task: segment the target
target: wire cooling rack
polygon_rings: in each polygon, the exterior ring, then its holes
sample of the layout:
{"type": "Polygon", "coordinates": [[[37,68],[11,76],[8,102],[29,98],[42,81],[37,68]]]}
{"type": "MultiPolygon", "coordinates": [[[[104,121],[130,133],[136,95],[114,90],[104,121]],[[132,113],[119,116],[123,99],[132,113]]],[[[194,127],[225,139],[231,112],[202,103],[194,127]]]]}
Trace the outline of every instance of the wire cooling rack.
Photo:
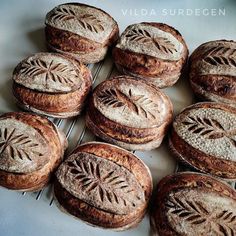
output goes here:
{"type": "MultiPolygon", "coordinates": [[[[48,117],[56,126],[64,132],[68,141],[69,146],[65,154],[65,156],[73,150],[76,146],[88,141],[97,140],[97,138],[85,127],[84,111],[81,115],[74,118],[64,119],[55,119],[48,117]]],[[[109,56],[107,56],[106,59],[96,64],[90,64],[86,66],[91,70],[92,74],[93,84],[93,88],[100,83],[105,80],[117,74],[115,67],[109,56]]],[[[41,190],[33,193],[24,192],[20,193],[24,196],[30,193],[37,201],[41,199],[41,197],[45,194],[50,206],[53,206],[54,200],[51,184],[41,190]]],[[[135,153],[135,151],[132,152],[135,153]]]]}
{"type": "MultiPolygon", "coordinates": [[[[49,118],[59,129],[63,130],[68,140],[69,146],[66,152],[65,156],[73,150],[76,146],[89,141],[98,139],[85,127],[84,111],[81,115],[74,118],[66,119],[55,119],[49,118]]],[[[117,74],[117,72],[113,63],[109,56],[107,56],[106,59],[96,64],[90,64],[86,66],[90,69],[92,73],[93,83],[93,88],[100,83],[105,80],[117,74]]],[[[31,194],[37,201],[41,199],[42,195],[45,194],[48,201],[49,206],[53,206],[54,200],[52,186],[50,185],[37,192],[31,193],[24,192],[20,193],[24,196],[27,194],[31,194]]],[[[174,167],[173,172],[192,171],[196,171],[189,167],[182,164],[176,164],[174,167]]],[[[236,189],[236,183],[231,181],[230,185],[236,189]]],[[[135,151],[132,152],[135,153],[135,151]]],[[[154,181],[155,182],[158,180],[154,181]]]]}

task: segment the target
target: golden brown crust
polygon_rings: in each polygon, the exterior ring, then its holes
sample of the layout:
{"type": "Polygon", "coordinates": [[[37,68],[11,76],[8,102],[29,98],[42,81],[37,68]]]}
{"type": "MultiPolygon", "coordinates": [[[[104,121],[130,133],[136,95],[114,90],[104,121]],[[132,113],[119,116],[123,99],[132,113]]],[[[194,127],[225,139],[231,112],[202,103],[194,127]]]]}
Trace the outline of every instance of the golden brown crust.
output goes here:
{"type": "Polygon", "coordinates": [[[143,24],[150,25],[157,28],[162,30],[171,34],[180,42],[184,45],[184,50],[181,59],[175,61],[159,59],[159,58],[140,53],[138,53],[128,50],[124,50],[117,47],[113,48],[113,57],[118,69],[124,73],[130,75],[136,76],[142,78],[151,83],[161,88],[171,86],[177,81],[181,73],[183,67],[186,62],[188,55],[188,50],[185,42],[179,32],[173,28],[165,24],[159,23],[148,23],[144,22],[143,24]]]}
{"type": "MultiPolygon", "coordinates": [[[[221,156],[217,156],[210,154],[191,145],[191,141],[187,141],[180,136],[176,129],[172,127],[171,133],[169,139],[170,150],[175,157],[184,162],[201,171],[223,178],[234,180],[236,179],[235,171],[236,169],[236,164],[235,160],[225,156],[231,149],[230,144],[224,146],[225,153],[221,154],[221,156]]],[[[226,105],[217,103],[198,103],[187,108],[182,111],[180,115],[176,116],[178,120],[175,126],[179,126],[180,122],[185,122],[184,114],[189,114],[185,116],[190,117],[196,118],[188,111],[199,109],[218,109],[227,113],[235,115],[236,113],[236,109],[226,105]],[[177,117],[181,115],[181,120],[177,117]]],[[[220,116],[219,121],[210,116],[210,115],[200,119],[205,122],[212,121],[216,124],[221,120],[224,121],[220,116]]],[[[213,131],[210,133],[208,132],[209,126],[205,131],[205,127],[201,127],[200,134],[203,133],[214,135],[214,132],[218,132],[218,135],[220,134],[219,131],[213,131]]],[[[197,133],[198,131],[196,126],[195,131],[193,126],[193,129],[188,132],[193,132],[197,133]]],[[[219,138],[224,138],[224,136],[219,136],[219,137],[215,136],[212,140],[216,140],[219,138]]],[[[233,143],[233,137],[229,136],[229,142],[232,138],[233,143]]],[[[213,143],[208,147],[211,148],[210,146],[214,145],[213,143]]],[[[208,140],[207,135],[205,140],[208,140]]],[[[201,123],[206,125],[208,123],[201,123]]]]}
{"type": "Polygon", "coordinates": [[[57,162],[51,163],[47,165],[41,169],[32,173],[22,174],[20,174],[12,173],[0,170],[0,184],[1,186],[12,190],[27,191],[37,191],[41,189],[46,186],[49,182],[52,176],[52,175],[57,168],[61,161],[62,160],[60,160],[55,161],[57,162]]]}
{"type": "MultiPolygon", "coordinates": [[[[65,54],[70,55],[84,63],[95,63],[103,60],[109,47],[113,45],[117,40],[119,36],[119,30],[118,25],[111,16],[101,9],[84,4],[76,3],[67,3],[66,5],[70,5],[90,7],[94,9],[98,10],[107,15],[110,21],[114,21],[114,25],[112,31],[104,42],[97,42],[91,39],[82,36],[76,33],[71,32],[67,30],[60,29],[53,27],[47,22],[46,22],[45,34],[48,47],[50,50],[65,54]]],[[[45,20],[47,21],[47,16],[45,20]]],[[[65,24],[66,26],[66,21],[65,24]]]]}
{"type": "Polygon", "coordinates": [[[234,41],[222,40],[217,40],[215,41],[208,42],[199,46],[192,54],[189,61],[190,71],[190,82],[193,90],[196,95],[200,98],[204,100],[226,103],[235,107],[236,105],[236,95],[235,68],[236,66],[234,58],[232,55],[236,47],[236,43],[234,41]]]}
{"type": "Polygon", "coordinates": [[[95,129],[96,129],[97,126],[101,132],[106,134],[108,136],[115,140],[133,144],[144,144],[149,142],[155,139],[159,139],[164,135],[161,135],[167,131],[167,127],[164,125],[159,127],[149,128],[131,128],[127,126],[122,125],[111,120],[105,117],[94,107],[92,103],[89,103],[89,106],[87,114],[86,123],[87,121],[87,126],[96,133],[95,129]]]}
{"type": "MultiPolygon", "coordinates": [[[[134,135],[135,131],[126,130],[126,133],[124,127],[120,129],[115,128],[123,135],[118,135],[118,137],[123,137],[124,139],[119,138],[117,139],[113,138],[114,134],[110,136],[101,129],[96,126],[97,123],[94,123],[90,118],[88,114],[86,116],[86,125],[96,136],[101,138],[109,143],[119,146],[128,150],[151,150],[155,148],[160,146],[163,140],[164,136],[160,136],[163,132],[167,133],[169,125],[164,125],[162,126],[158,129],[155,131],[157,132],[155,136],[143,137],[140,135],[132,140],[132,137],[126,137],[127,134],[134,135]],[[136,143],[133,141],[136,140],[136,143]]],[[[106,132],[111,132],[115,130],[111,130],[106,132]]],[[[136,133],[139,133],[138,130],[136,133]]],[[[146,129],[145,132],[147,131],[146,129]]]]}
{"type": "MultiPolygon", "coordinates": [[[[201,87],[201,88],[207,92],[212,93],[226,99],[228,99],[232,102],[236,101],[236,83],[234,83],[235,78],[232,76],[227,76],[209,75],[206,75],[202,76],[194,77],[191,79],[191,83],[201,87]]],[[[198,91],[197,89],[193,91],[197,93],[199,90],[198,91]]]]}
{"type": "MultiPolygon", "coordinates": [[[[139,80],[136,80],[132,77],[123,76],[114,78],[109,82],[105,82],[99,85],[94,91],[92,96],[89,101],[86,119],[86,125],[95,135],[109,142],[130,150],[140,149],[141,150],[148,150],[159,146],[165,134],[172,119],[172,106],[168,97],[161,93],[154,87],[147,85],[139,80]],[[165,108],[161,111],[165,112],[160,115],[160,113],[154,114],[157,112],[156,108],[152,107],[152,115],[148,116],[148,107],[145,107],[145,103],[143,103],[143,107],[138,107],[138,104],[135,105],[135,97],[132,104],[132,95],[129,99],[124,90],[122,91],[122,81],[126,83],[125,87],[130,89],[131,93],[135,93],[134,86],[142,86],[143,91],[138,91],[141,97],[150,93],[149,100],[145,100],[146,97],[141,98],[147,103],[151,104],[153,101],[158,102],[157,99],[165,108]],[[127,110],[130,114],[128,119],[122,116],[121,118],[117,112],[117,115],[110,115],[115,112],[116,107],[112,105],[115,101],[111,100],[115,90],[116,89],[116,94],[120,93],[120,98],[117,97],[118,101],[124,98],[124,102],[127,102],[127,107],[130,106],[127,110]],[[102,97],[107,96],[105,100],[103,100],[102,108],[97,104],[96,100],[102,97]],[[132,111],[132,106],[137,106],[137,109],[143,109],[142,111],[136,110],[132,111]],[[153,97],[153,94],[157,95],[159,92],[160,98],[153,97]],[[144,123],[149,119],[152,119],[147,123],[146,127],[144,123]],[[111,113],[104,113],[105,109],[111,113]],[[155,116],[156,121],[152,118],[155,116]],[[136,119],[136,123],[132,121],[136,119]],[[135,118],[138,116],[139,119],[135,118]],[[107,108],[105,103],[107,103],[107,108]],[[137,125],[136,127],[132,125],[137,125]]],[[[125,103],[119,107],[125,109],[125,103]]]]}
{"type": "Polygon", "coordinates": [[[85,38],[71,32],[66,31],[58,29],[55,28],[47,25],[45,29],[45,31],[47,42],[50,46],[60,50],[72,53],[85,53],[92,52],[96,50],[103,45],[97,43],[85,38]]]}
{"type": "Polygon", "coordinates": [[[179,69],[180,64],[182,68],[182,62],[175,62],[175,63],[167,61],[162,61],[159,59],[149,56],[128,51],[124,51],[118,48],[113,48],[113,57],[115,61],[118,70],[125,74],[139,77],[152,84],[156,85],[160,88],[169,87],[173,85],[178,79],[181,73],[179,69]],[[156,77],[163,79],[159,82],[156,77]]]}
{"type": "MultiPolygon", "coordinates": [[[[35,112],[41,114],[61,118],[66,118],[78,115],[81,111],[84,106],[87,96],[90,91],[92,82],[91,81],[91,73],[88,68],[84,65],[75,60],[70,57],[61,57],[72,61],[78,65],[79,73],[81,73],[82,81],[79,88],[73,91],[67,92],[49,92],[39,91],[24,86],[14,81],[13,84],[13,94],[17,100],[19,106],[23,109],[35,112]]],[[[20,73],[21,67],[19,66],[15,69],[13,77],[20,73]]]]}
{"type": "Polygon", "coordinates": [[[62,118],[64,112],[66,118],[80,114],[81,111],[84,106],[85,100],[90,90],[85,90],[83,95],[80,90],[73,92],[65,94],[51,94],[36,92],[14,83],[13,86],[13,93],[19,103],[24,106],[28,110],[36,109],[41,111],[45,114],[48,114],[49,116],[58,117],[62,118]]]}
{"type": "Polygon", "coordinates": [[[0,173],[0,185],[10,189],[29,191],[38,190],[44,186],[48,183],[53,172],[57,167],[60,163],[62,159],[64,154],[64,149],[68,146],[64,135],[60,132],[60,134],[55,126],[47,119],[43,117],[36,115],[27,113],[19,112],[10,112],[12,113],[7,113],[1,116],[1,119],[14,119],[23,123],[36,129],[47,142],[48,147],[43,147],[49,149],[48,156],[49,154],[49,162],[40,169],[29,173],[14,173],[1,170],[0,173]]]}
{"type": "MultiPolygon", "coordinates": [[[[123,167],[132,173],[135,177],[139,183],[143,190],[145,194],[145,203],[140,206],[135,210],[125,215],[112,213],[111,212],[102,210],[101,208],[95,207],[91,204],[89,204],[74,196],[70,193],[56,180],[54,186],[54,190],[56,198],[64,210],[76,217],[96,226],[118,230],[123,230],[127,228],[134,227],[143,217],[146,211],[147,205],[152,193],[152,182],[150,173],[148,169],[143,162],[142,162],[132,154],[125,150],[109,144],[95,142],[91,142],[80,146],[75,149],[70,156],[76,153],[86,153],[97,156],[100,158],[108,160],[119,165],[123,167]]],[[[100,166],[100,171],[104,171],[105,166],[100,166]]]]}
{"type": "Polygon", "coordinates": [[[137,226],[137,225],[142,219],[145,213],[145,211],[141,213],[135,219],[135,216],[128,218],[127,216],[123,217],[113,214],[105,212],[91,206],[83,201],[80,200],[72,195],[67,191],[61,187],[60,183],[56,180],[54,183],[54,192],[60,208],[62,206],[62,210],[94,226],[98,226],[103,228],[116,230],[119,231],[126,229],[126,225],[130,224],[129,225],[129,229],[137,226]]]}
{"type": "MultiPolygon", "coordinates": [[[[206,233],[212,233],[214,228],[210,226],[218,226],[217,219],[209,216],[214,216],[215,212],[221,211],[221,204],[224,211],[230,213],[226,209],[230,203],[225,203],[232,201],[236,205],[236,192],[226,184],[216,179],[209,176],[192,172],[186,172],[182,173],[179,173],[163,178],[157,186],[157,191],[153,200],[153,206],[151,216],[153,222],[154,230],[157,231],[158,235],[167,236],[181,235],[180,231],[189,230],[187,234],[183,235],[206,235],[206,233]],[[186,203],[183,195],[180,199],[177,193],[182,191],[191,192],[193,198],[189,198],[186,203]],[[181,203],[184,208],[188,205],[188,209],[185,210],[186,215],[180,215],[180,219],[177,215],[183,213],[177,203],[173,199],[181,203]],[[187,217],[192,215],[195,210],[198,211],[192,219],[187,217]],[[205,199],[200,197],[202,193],[206,196],[208,196],[208,201],[205,199]],[[219,200],[217,204],[213,201],[217,196],[219,200]],[[176,214],[175,222],[171,221],[174,214],[176,214]],[[173,208],[177,209],[170,212],[169,208],[173,208]],[[219,201],[223,200],[224,204],[219,201]],[[195,205],[197,208],[194,209],[195,205]],[[170,204],[171,201],[173,205],[170,204]]],[[[224,229],[226,223],[222,218],[219,223],[222,225],[221,229],[215,228],[216,232],[220,234],[222,228],[224,229]]],[[[235,231],[234,217],[228,226],[234,234],[235,231]]],[[[234,216],[233,212],[230,215],[234,216]]]]}

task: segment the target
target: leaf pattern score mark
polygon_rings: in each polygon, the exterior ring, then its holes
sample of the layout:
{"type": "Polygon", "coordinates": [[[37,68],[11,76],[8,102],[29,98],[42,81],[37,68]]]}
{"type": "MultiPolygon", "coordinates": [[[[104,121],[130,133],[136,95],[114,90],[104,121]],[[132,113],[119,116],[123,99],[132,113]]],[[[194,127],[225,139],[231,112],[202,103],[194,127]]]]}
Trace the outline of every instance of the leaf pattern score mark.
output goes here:
{"type": "Polygon", "coordinates": [[[232,212],[228,210],[224,210],[216,216],[211,212],[201,203],[197,201],[191,200],[181,199],[181,201],[178,197],[172,196],[168,200],[166,204],[165,204],[168,209],[170,209],[170,214],[175,215],[188,222],[192,225],[207,225],[210,227],[210,231],[216,233],[216,235],[231,236],[236,236],[236,216],[232,212]]]}
{"type": "Polygon", "coordinates": [[[208,118],[204,117],[206,118],[197,117],[199,116],[193,117],[189,116],[187,120],[183,121],[183,124],[187,126],[188,126],[188,131],[190,131],[195,134],[198,134],[208,139],[218,139],[223,137],[227,137],[230,141],[235,148],[236,146],[236,142],[233,138],[236,134],[236,129],[229,130],[225,130],[223,126],[222,126],[220,122],[214,119],[208,118]]]}
{"type": "Polygon", "coordinates": [[[196,224],[194,225],[200,224],[206,222],[207,214],[209,213],[206,208],[201,205],[200,203],[189,200],[181,200],[177,197],[171,197],[168,201],[166,205],[167,207],[171,209],[171,214],[175,214],[182,218],[186,221],[188,221],[192,224],[196,224]]]}
{"type": "Polygon", "coordinates": [[[163,53],[168,54],[172,54],[177,51],[174,44],[168,39],[163,37],[157,37],[154,35],[153,37],[147,30],[143,29],[133,29],[126,35],[126,39],[127,38],[131,41],[147,44],[154,44],[157,49],[163,53]]]}
{"type": "Polygon", "coordinates": [[[218,225],[217,225],[218,227],[213,228],[216,233],[220,234],[220,233],[225,236],[235,236],[236,234],[236,215],[232,214],[234,213],[228,210],[223,210],[217,217],[218,225]],[[234,230],[233,228],[234,226],[234,230]]]}
{"type": "Polygon", "coordinates": [[[133,189],[129,187],[127,181],[112,170],[106,173],[102,174],[99,164],[91,161],[86,163],[78,160],[73,160],[75,161],[68,162],[70,169],[70,173],[73,174],[75,179],[80,182],[82,191],[88,192],[96,191],[97,195],[99,201],[104,202],[108,201],[111,204],[115,204],[122,205],[126,207],[128,204],[135,208],[137,201],[141,200],[138,195],[134,201],[130,202],[126,199],[117,193],[117,190],[120,190],[127,194],[134,191],[133,189]]]}
{"type": "Polygon", "coordinates": [[[119,107],[123,107],[123,112],[127,109],[131,110],[133,112],[139,116],[146,118],[150,118],[154,120],[157,119],[156,113],[161,113],[158,109],[158,104],[155,103],[150,99],[144,95],[133,95],[132,91],[130,88],[128,91],[128,95],[115,88],[110,88],[112,89],[107,89],[101,92],[98,96],[98,97],[103,104],[110,106],[114,108],[119,107]]]}
{"type": "Polygon", "coordinates": [[[102,22],[98,19],[92,15],[88,14],[86,14],[82,16],[78,19],[78,21],[83,28],[86,29],[87,29],[93,32],[98,33],[102,31],[104,31],[104,27],[102,26],[102,22]]]}
{"type": "Polygon", "coordinates": [[[215,46],[206,51],[205,55],[203,59],[206,63],[211,65],[213,66],[224,65],[229,66],[236,67],[236,49],[228,47],[220,46],[215,46]]]}
{"type": "Polygon", "coordinates": [[[8,153],[6,154],[13,159],[20,160],[24,160],[26,159],[32,162],[31,155],[38,156],[42,156],[42,153],[38,152],[33,149],[36,147],[40,145],[36,143],[31,140],[27,135],[21,134],[16,134],[16,129],[12,129],[12,130],[6,128],[4,129],[0,129],[0,154],[8,153]]]}
{"type": "Polygon", "coordinates": [[[22,64],[22,68],[21,71],[22,75],[35,76],[41,75],[45,75],[44,80],[45,78],[45,82],[47,85],[47,82],[51,80],[51,81],[58,82],[61,84],[74,84],[74,82],[71,78],[77,78],[78,80],[78,76],[74,70],[67,67],[69,66],[66,65],[61,63],[57,63],[52,60],[48,63],[43,60],[39,59],[34,59],[26,62],[22,64]]]}
{"type": "Polygon", "coordinates": [[[82,14],[80,15],[75,13],[75,12],[73,9],[65,7],[61,7],[57,9],[56,9],[52,15],[52,18],[53,22],[60,21],[67,21],[73,19],[77,21],[81,27],[82,27],[86,30],[88,30],[92,32],[97,33],[104,31],[104,28],[101,21],[97,18],[94,16],[90,14],[82,14]]]}

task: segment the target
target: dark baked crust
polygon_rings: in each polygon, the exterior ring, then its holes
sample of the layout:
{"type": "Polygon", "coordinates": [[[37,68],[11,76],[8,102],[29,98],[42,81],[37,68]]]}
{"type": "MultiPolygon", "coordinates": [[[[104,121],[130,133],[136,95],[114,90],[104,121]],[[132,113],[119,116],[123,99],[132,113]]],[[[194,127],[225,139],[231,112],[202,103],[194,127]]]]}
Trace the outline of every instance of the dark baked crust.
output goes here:
{"type": "MultiPolygon", "coordinates": [[[[32,111],[41,114],[51,116],[57,118],[66,118],[75,116],[79,114],[83,108],[87,97],[91,89],[92,82],[91,79],[91,73],[89,69],[84,65],[76,61],[70,57],[63,57],[74,61],[77,64],[83,79],[81,86],[77,90],[66,93],[51,93],[43,92],[27,88],[19,84],[14,81],[12,88],[13,94],[17,101],[17,103],[22,109],[32,111]]],[[[19,66],[15,69],[14,74],[19,73],[19,66]]]]}
{"type": "MultiPolygon", "coordinates": [[[[87,113],[86,118],[86,124],[89,129],[97,136],[109,142],[130,150],[149,150],[159,146],[162,141],[164,136],[167,132],[169,125],[172,120],[173,112],[171,103],[168,97],[164,95],[164,100],[166,108],[169,112],[163,119],[165,121],[159,125],[148,128],[136,128],[127,126],[111,120],[105,116],[95,107],[94,102],[94,97],[97,91],[101,88],[102,84],[99,84],[94,91],[89,101],[87,113]]],[[[126,76],[127,80],[131,78],[135,85],[136,80],[132,77],[126,76]]],[[[119,81],[119,77],[115,77],[113,81],[117,78],[117,84],[119,81]]],[[[156,87],[151,87],[156,90],[156,87]]],[[[156,92],[160,92],[159,90],[156,92]]]]}
{"type": "Polygon", "coordinates": [[[119,126],[119,124],[115,123],[110,120],[103,117],[98,119],[98,117],[94,118],[90,118],[89,112],[87,112],[86,117],[86,126],[98,137],[108,142],[119,146],[128,150],[150,150],[154,148],[159,147],[162,142],[164,135],[162,134],[166,134],[168,130],[169,124],[166,123],[158,128],[154,129],[135,129],[125,126],[119,126]],[[101,120],[105,120],[103,122],[101,120]]]}
{"type": "Polygon", "coordinates": [[[37,92],[24,87],[13,82],[13,93],[15,97],[19,103],[20,107],[24,109],[29,110],[46,115],[54,117],[62,118],[66,118],[75,116],[79,114],[84,106],[86,98],[90,91],[90,84],[86,85],[87,89],[83,93],[79,90],[70,93],[64,94],[52,94],[37,92]]]}
{"type": "Polygon", "coordinates": [[[118,141],[121,141],[132,144],[144,144],[163,137],[163,132],[164,134],[167,130],[166,124],[161,125],[160,127],[148,128],[133,128],[122,125],[111,120],[110,120],[101,114],[94,106],[95,105],[90,102],[87,114],[87,117],[86,121],[88,126],[91,130],[95,131],[96,127],[98,129],[107,136],[118,141]],[[92,126],[94,125],[95,127],[92,126]]]}
{"type": "Polygon", "coordinates": [[[0,170],[0,185],[7,188],[16,190],[27,191],[35,191],[40,189],[46,185],[49,181],[53,172],[58,166],[62,160],[64,153],[64,151],[67,147],[67,142],[65,137],[62,133],[58,131],[54,124],[47,119],[43,117],[36,115],[28,113],[18,112],[10,112],[12,113],[7,113],[1,116],[1,118],[12,118],[20,121],[30,126],[34,127],[47,141],[49,149],[50,161],[44,166],[40,169],[36,171],[29,173],[12,173],[5,171],[0,170]]]}
{"type": "MultiPolygon", "coordinates": [[[[176,132],[172,126],[170,137],[169,135],[169,146],[172,153],[177,159],[191,166],[200,171],[214,175],[223,178],[232,180],[236,180],[236,172],[235,174],[236,166],[236,162],[220,158],[216,158],[216,157],[205,153],[195,148],[189,144],[179,136],[176,132]]],[[[207,109],[212,108],[220,109],[231,113],[236,115],[236,109],[232,107],[223,104],[217,103],[199,103],[188,107],[182,112],[185,112],[191,109],[198,108],[203,108],[207,109]]]]}
{"type": "MultiPolygon", "coordinates": [[[[119,36],[119,30],[117,22],[114,28],[107,39],[104,43],[99,43],[71,32],[64,30],[58,29],[46,24],[45,31],[46,40],[48,48],[53,51],[66,54],[74,57],[84,63],[95,63],[103,60],[107,52],[108,48],[114,44],[117,40],[119,36]]],[[[87,6],[92,7],[86,4],[76,3],[67,3],[67,5],[87,6]]],[[[108,16],[109,16],[110,20],[115,21],[109,14],[98,8],[94,7],[92,8],[97,9],[101,11],[108,16]]]]}
{"type": "Polygon", "coordinates": [[[205,100],[225,103],[229,105],[236,106],[236,88],[235,75],[231,76],[226,74],[203,74],[201,71],[201,67],[197,67],[196,64],[203,60],[207,56],[207,52],[205,52],[204,48],[209,45],[209,48],[214,49],[214,47],[210,47],[211,43],[220,42],[224,43],[233,42],[235,41],[221,40],[216,40],[218,41],[213,41],[205,43],[199,46],[192,54],[189,61],[189,69],[190,81],[192,88],[194,92],[200,99],[205,100]]]}
{"type": "Polygon", "coordinates": [[[12,173],[0,170],[0,184],[1,186],[12,190],[25,191],[37,191],[41,189],[46,186],[49,182],[51,178],[53,173],[61,162],[61,160],[57,160],[57,162],[51,163],[43,168],[39,170],[32,173],[22,174],[12,173]],[[54,166],[51,165],[54,164],[54,166]]]}
{"type": "Polygon", "coordinates": [[[180,60],[176,61],[171,61],[160,59],[147,55],[139,53],[132,52],[128,50],[122,50],[116,47],[113,50],[113,56],[115,63],[117,67],[122,73],[135,76],[142,78],[151,83],[161,88],[171,86],[177,81],[181,73],[183,67],[187,60],[188,55],[188,51],[187,46],[183,38],[179,32],[172,27],[162,23],[150,23],[144,22],[144,24],[153,26],[162,30],[166,32],[170,33],[184,45],[184,51],[182,56],[180,60]]]}
{"type": "Polygon", "coordinates": [[[96,51],[99,48],[103,46],[101,44],[90,40],[73,33],[55,28],[48,25],[46,25],[45,32],[48,45],[49,45],[57,49],[71,53],[88,53],[96,51]]]}
{"type": "Polygon", "coordinates": [[[75,149],[72,153],[82,152],[87,153],[93,154],[102,158],[110,160],[119,165],[124,167],[130,171],[135,177],[138,181],[142,187],[145,193],[145,199],[146,203],[136,210],[130,213],[125,215],[121,215],[108,212],[95,207],[77,198],[72,195],[56,180],[54,187],[54,192],[57,200],[60,206],[65,211],[72,215],[85,221],[92,225],[101,227],[106,228],[110,228],[116,230],[123,230],[132,227],[136,226],[143,217],[146,211],[149,199],[150,199],[152,191],[152,182],[150,173],[147,167],[139,159],[134,157],[131,153],[120,148],[108,144],[95,142],[91,142],[80,146],[75,149]]]}
{"type": "MultiPolygon", "coordinates": [[[[152,222],[152,226],[158,235],[165,236],[170,236],[179,235],[173,228],[174,225],[170,225],[167,216],[166,202],[170,195],[170,194],[182,189],[195,190],[197,195],[197,191],[201,190],[207,193],[214,193],[218,195],[218,196],[222,196],[228,199],[230,198],[236,202],[236,193],[229,185],[214,178],[203,174],[199,174],[192,172],[185,172],[183,173],[179,173],[168,176],[162,179],[157,186],[157,190],[154,197],[153,202],[151,216],[152,222]]],[[[180,222],[176,222],[177,225],[180,222]]],[[[190,231],[188,235],[191,235],[190,231]]],[[[210,224],[211,222],[206,223],[210,224]]]]}

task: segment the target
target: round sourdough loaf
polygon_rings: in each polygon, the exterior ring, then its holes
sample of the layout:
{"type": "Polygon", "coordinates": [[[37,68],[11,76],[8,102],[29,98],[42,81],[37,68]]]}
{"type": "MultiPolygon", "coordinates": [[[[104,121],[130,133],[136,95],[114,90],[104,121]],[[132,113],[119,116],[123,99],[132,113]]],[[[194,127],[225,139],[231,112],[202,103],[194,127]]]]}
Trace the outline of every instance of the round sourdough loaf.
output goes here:
{"type": "Polygon", "coordinates": [[[234,180],[236,179],[236,109],[232,107],[223,104],[207,102],[209,103],[198,103],[184,109],[174,120],[172,130],[169,141],[171,150],[175,156],[198,170],[223,178],[234,180]]]}
{"type": "Polygon", "coordinates": [[[65,136],[62,132],[58,130],[54,124],[47,119],[40,116],[21,112],[11,112],[0,116],[0,185],[10,189],[26,191],[35,191],[44,187],[49,181],[52,173],[58,166],[62,160],[67,144],[65,136]]]}
{"type": "Polygon", "coordinates": [[[184,172],[165,177],[158,185],[156,195],[153,200],[151,222],[154,232],[161,236],[172,236],[176,235],[195,236],[203,236],[210,235],[214,236],[223,235],[236,235],[236,192],[227,184],[209,176],[192,172],[184,172]]]}
{"type": "Polygon", "coordinates": [[[13,73],[13,93],[17,101],[18,105],[24,109],[39,113],[40,114],[61,118],[65,118],[75,116],[81,112],[87,96],[91,89],[91,74],[89,70],[86,66],[72,58],[54,53],[37,53],[28,57],[18,64],[13,73]]]}
{"type": "Polygon", "coordinates": [[[190,58],[190,81],[192,88],[194,92],[199,98],[208,100],[218,102],[226,103],[232,106],[236,107],[236,42],[227,40],[217,40],[202,44],[194,51],[190,58]]]}
{"type": "Polygon", "coordinates": [[[65,161],[61,164],[56,173],[56,180],[54,186],[54,192],[59,207],[64,211],[94,226],[113,229],[114,230],[124,230],[135,226],[141,221],[145,214],[152,191],[152,180],[150,172],[147,166],[138,158],[133,154],[125,150],[112,145],[98,142],[90,142],[77,147],[65,161]]]}
{"type": "Polygon", "coordinates": [[[167,96],[154,86],[145,83],[144,81],[127,76],[117,76],[98,85],[90,98],[87,112],[86,121],[87,126],[95,135],[104,140],[130,150],[149,150],[158,147],[161,143],[170,123],[171,123],[173,114],[171,101],[167,96]]]}
{"type": "Polygon", "coordinates": [[[161,23],[152,23],[144,22],[142,23],[134,24],[127,27],[125,31],[122,34],[117,44],[113,50],[113,57],[118,70],[125,74],[136,76],[145,80],[161,88],[171,86],[179,79],[182,69],[188,57],[188,50],[185,42],[180,33],[172,27],[161,23]]]}
{"type": "Polygon", "coordinates": [[[109,46],[110,46],[117,40],[119,33],[118,25],[114,19],[108,14],[102,10],[88,5],[77,3],[68,3],[57,6],[47,14],[45,22],[46,27],[45,31],[48,48],[54,51],[70,55],[85,63],[94,63],[103,60],[107,52],[109,46]]]}

